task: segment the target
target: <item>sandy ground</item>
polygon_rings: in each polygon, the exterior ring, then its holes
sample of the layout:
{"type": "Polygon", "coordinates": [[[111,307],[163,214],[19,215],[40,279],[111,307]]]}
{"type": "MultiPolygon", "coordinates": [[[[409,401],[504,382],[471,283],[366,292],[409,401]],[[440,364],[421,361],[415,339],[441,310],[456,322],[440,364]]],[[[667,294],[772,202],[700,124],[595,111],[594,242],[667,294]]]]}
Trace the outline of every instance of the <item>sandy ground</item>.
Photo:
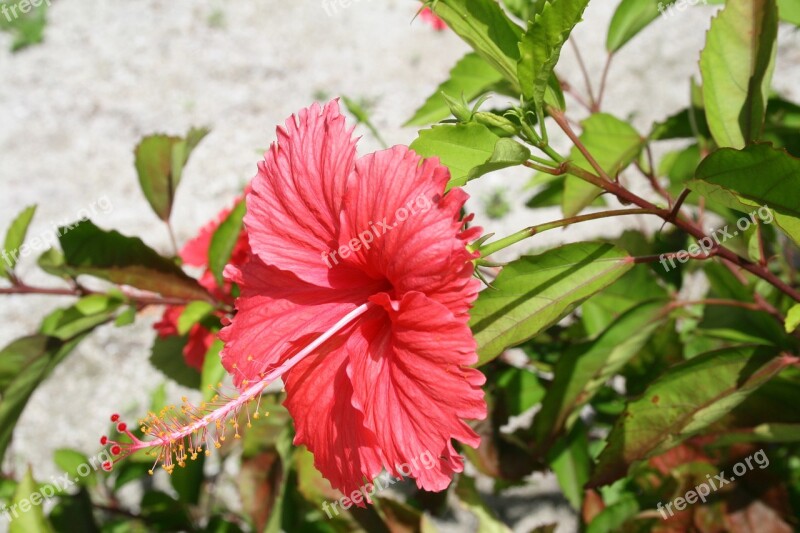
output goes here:
{"type": "MultiPolygon", "coordinates": [[[[40,204],[30,235],[52,235],[55,224],[78,218],[78,211],[106,198],[113,207],[93,218],[101,226],[140,236],[157,250],[169,251],[168,236],[139,191],[133,164],[132,149],[143,135],[155,132],[182,134],[192,125],[209,125],[212,131],[195,152],[184,176],[173,218],[179,241],[184,241],[219,209],[229,204],[254,171],[260,153],[273,139],[275,125],[316,98],[345,95],[370,102],[376,125],[389,143],[410,143],[417,134],[400,126],[436,87],[467,47],[450,32],[436,33],[419,21],[411,23],[416,4],[407,0],[358,0],[329,17],[320,0],[281,1],[143,0],[54,0],[44,43],[13,55],[8,52],[9,37],[0,33],[0,177],[0,228],[4,228],[24,205],[40,204]]],[[[71,446],[90,454],[97,452],[97,438],[106,428],[107,415],[116,409],[138,414],[162,376],[147,363],[154,312],[129,329],[102,328],[79,348],[34,395],[20,422],[3,470],[19,472],[28,462],[43,480],[57,472],[50,459],[54,449],[71,446]]],[[[612,67],[605,108],[646,132],[652,122],[680,109],[688,99],[688,77],[697,73],[697,61],[712,8],[700,7],[657,20],[653,31],[634,40],[618,55],[612,67]]],[[[484,199],[502,186],[515,210],[502,224],[484,223],[488,230],[504,234],[534,223],[558,217],[557,211],[532,214],[522,207],[529,194],[519,194],[528,175],[514,172],[494,174],[468,187],[479,222],[485,222],[484,199]]],[[[563,501],[547,496],[558,491],[551,479],[536,478],[523,499],[502,512],[518,532],[558,518],[563,532],[575,527],[563,501]]],[[[34,331],[44,313],[65,302],[63,298],[5,297],[0,308],[0,344],[34,331]]],[[[617,1],[595,0],[575,36],[593,76],[597,80],[604,61],[605,29],[617,1]]],[[[798,99],[799,36],[784,32],[789,44],[781,52],[775,79],[780,92],[798,99]]],[[[583,227],[574,232],[545,234],[534,246],[622,231],[622,227],[583,227]]],[[[566,48],[559,73],[578,87],[583,87],[572,51],[566,48]]],[[[35,269],[33,256],[23,260],[20,271],[29,284],[53,283],[35,269]]],[[[375,140],[364,130],[361,153],[379,148],[375,140]]]]}

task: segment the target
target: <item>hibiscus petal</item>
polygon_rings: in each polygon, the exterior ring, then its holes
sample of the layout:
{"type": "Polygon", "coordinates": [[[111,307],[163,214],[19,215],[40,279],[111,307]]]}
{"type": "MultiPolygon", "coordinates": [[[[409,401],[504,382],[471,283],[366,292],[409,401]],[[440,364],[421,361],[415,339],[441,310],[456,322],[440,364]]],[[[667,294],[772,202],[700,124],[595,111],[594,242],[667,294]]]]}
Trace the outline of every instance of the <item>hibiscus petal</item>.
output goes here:
{"type": "Polygon", "coordinates": [[[377,476],[383,468],[379,450],[374,435],[364,425],[363,414],[350,404],[353,392],[347,373],[348,351],[341,345],[347,341],[346,335],[338,335],[325,344],[326,350],[301,362],[284,376],[287,400],[284,403],[295,422],[296,434],[294,441],[295,445],[304,444],[313,453],[315,466],[333,486],[348,495],[377,476]]]}
{"type": "Polygon", "coordinates": [[[252,249],[266,263],[291,272],[301,279],[322,286],[331,286],[329,279],[331,270],[325,263],[325,255],[336,246],[341,205],[347,178],[353,169],[355,157],[355,142],[336,101],[332,101],[323,108],[316,104],[300,112],[288,120],[284,128],[278,128],[278,142],[272,145],[252,182],[252,190],[247,196],[247,213],[245,221],[252,249]]]}
{"type": "Polygon", "coordinates": [[[322,288],[309,284],[293,275],[263,263],[254,257],[241,268],[229,265],[226,269],[226,277],[240,286],[241,296],[236,300],[237,313],[234,321],[220,332],[220,338],[226,343],[221,355],[223,365],[233,376],[238,387],[245,381],[255,381],[269,369],[275,367],[303,348],[348,313],[365,302],[379,286],[366,284],[359,288],[347,291],[322,288]]]}
{"type": "Polygon", "coordinates": [[[349,177],[340,241],[353,249],[358,248],[348,260],[349,264],[375,278],[385,275],[397,294],[418,291],[443,304],[457,317],[466,316],[471,302],[476,298],[480,284],[472,277],[473,267],[470,262],[477,255],[466,250],[466,238],[476,238],[479,229],[474,228],[468,233],[462,233],[461,209],[469,195],[456,188],[444,195],[450,171],[435,159],[423,160],[407,147],[397,146],[357,160],[355,172],[349,177]]]}
{"type": "Polygon", "coordinates": [[[454,472],[463,471],[463,459],[455,452],[451,438],[476,448],[481,439],[462,419],[485,419],[486,408],[481,387],[485,379],[479,371],[464,367],[477,361],[476,346],[464,319],[456,318],[441,304],[416,291],[405,295],[401,302],[393,301],[385,293],[374,296],[370,301],[382,306],[388,316],[370,319],[364,316],[348,342],[350,363],[348,369],[353,388],[353,404],[364,413],[364,423],[374,434],[390,471],[396,475],[411,474],[422,489],[438,491],[447,487],[454,472]],[[433,465],[419,464],[423,455],[433,456],[433,465]]]}

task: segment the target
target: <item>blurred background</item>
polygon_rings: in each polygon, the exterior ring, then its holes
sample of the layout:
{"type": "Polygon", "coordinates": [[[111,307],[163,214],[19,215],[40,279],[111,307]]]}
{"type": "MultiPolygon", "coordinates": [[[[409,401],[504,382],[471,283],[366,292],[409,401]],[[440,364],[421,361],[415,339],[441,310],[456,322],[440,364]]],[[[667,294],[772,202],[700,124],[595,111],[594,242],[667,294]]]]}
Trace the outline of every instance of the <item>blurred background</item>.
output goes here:
{"type": "MultiPolygon", "coordinates": [[[[181,245],[221,208],[229,206],[255,172],[256,163],[273,140],[275,126],[313,101],[344,95],[362,104],[387,144],[410,144],[417,130],[402,127],[468,48],[455,35],[414,19],[419,3],[408,0],[352,0],[346,8],[339,1],[305,0],[293,1],[125,0],[52,0],[43,29],[43,41],[12,53],[16,34],[0,31],[0,228],[5,228],[24,205],[39,204],[29,235],[53,236],[57,225],[80,218],[82,209],[100,206],[91,217],[99,226],[142,237],[147,244],[167,254],[171,249],[168,234],[139,191],[132,151],[143,135],[160,132],[182,136],[191,126],[208,126],[212,133],[198,146],[185,172],[172,219],[181,245]]],[[[104,326],[77,349],[36,392],[24,413],[2,467],[5,473],[21,473],[29,463],[37,478],[45,479],[58,472],[51,459],[54,449],[70,447],[91,455],[98,451],[98,438],[107,428],[107,415],[116,410],[140,412],[164,377],[147,362],[159,310],[150,317],[125,330],[104,326]]],[[[680,109],[688,97],[690,76],[695,75],[705,33],[716,6],[701,5],[661,18],[619,53],[610,70],[605,109],[619,117],[626,117],[641,131],[680,109]]],[[[558,218],[558,212],[537,211],[535,219],[525,208],[527,175],[501,172],[469,185],[470,209],[487,229],[503,235],[533,223],[558,218]],[[491,221],[497,210],[512,212],[501,223],[491,221]]],[[[592,78],[598,81],[605,61],[606,28],[618,1],[600,0],[591,3],[574,36],[592,78]]],[[[3,297],[0,309],[0,345],[35,330],[42,317],[65,299],[36,296],[3,297]]],[[[527,492],[542,496],[533,513],[529,500],[505,515],[522,532],[557,515],[568,528],[571,513],[551,479],[536,478],[527,492]]],[[[800,34],[784,29],[774,82],[781,95],[800,101],[800,34]]],[[[587,226],[565,233],[551,232],[527,246],[539,246],[595,233],[619,233],[623,228],[587,226]]],[[[579,91],[583,88],[573,49],[566,47],[557,72],[579,91]]],[[[35,269],[35,258],[44,248],[22,260],[19,272],[30,284],[53,283],[35,269]]],[[[365,128],[359,127],[361,154],[381,148],[378,140],[365,128]]],[[[182,393],[174,384],[167,389],[168,397],[179,398],[182,393]]],[[[573,105],[571,118],[582,119],[582,110],[573,105]]]]}

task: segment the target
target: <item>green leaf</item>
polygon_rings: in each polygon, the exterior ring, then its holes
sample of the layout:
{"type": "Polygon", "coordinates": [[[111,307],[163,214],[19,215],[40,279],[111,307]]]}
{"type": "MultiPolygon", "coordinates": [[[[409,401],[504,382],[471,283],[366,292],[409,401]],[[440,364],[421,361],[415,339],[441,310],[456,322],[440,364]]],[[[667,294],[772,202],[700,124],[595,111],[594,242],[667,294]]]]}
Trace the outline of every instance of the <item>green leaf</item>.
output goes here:
{"type": "Polygon", "coordinates": [[[56,253],[46,253],[40,259],[40,264],[50,272],[58,272],[72,276],[85,275],[94,276],[121,285],[126,285],[170,297],[211,301],[210,294],[192,278],[187,275],[173,262],[163,257],[138,238],[125,236],[116,231],[102,230],[88,220],[71,227],[61,228],[60,244],[63,250],[63,256],[56,253]]]}
{"type": "Polygon", "coordinates": [[[0,351],[0,458],[2,458],[10,442],[13,430],[29,399],[40,383],[46,379],[52,371],[86,335],[82,334],[66,341],[45,335],[39,334],[15,340],[0,351]]]}
{"type": "Polygon", "coordinates": [[[666,9],[676,0],[622,0],[611,20],[607,36],[606,45],[607,50],[612,53],[617,51],[659,16],[662,10],[666,9]]]}
{"type": "Polygon", "coordinates": [[[91,487],[97,485],[97,477],[95,471],[87,456],[76,450],[63,448],[54,451],[54,462],[64,473],[69,474],[69,478],[76,481],[79,486],[91,487]],[[84,470],[89,474],[83,474],[84,470]]]}
{"type": "Polygon", "coordinates": [[[415,113],[405,126],[423,126],[437,122],[450,116],[450,109],[442,93],[455,98],[463,96],[466,101],[472,101],[489,90],[493,86],[504,79],[499,72],[476,53],[472,52],[464,56],[451,70],[449,79],[440,85],[437,89],[415,113]]]}
{"type": "Polygon", "coordinates": [[[221,362],[220,353],[223,347],[222,341],[216,338],[209,348],[205,356],[201,376],[201,390],[204,396],[204,401],[210,401],[213,396],[217,393],[217,386],[223,379],[227,373],[221,362]]]}
{"type": "Polygon", "coordinates": [[[748,142],[759,139],[763,125],[777,46],[778,15],[775,0],[728,0],[724,8],[712,21],[705,48],[701,54],[700,65],[703,83],[703,95],[707,118],[713,137],[719,146],[741,148],[748,142]]]}
{"type": "Polygon", "coordinates": [[[206,128],[192,128],[184,138],[164,135],[153,135],[143,138],[135,150],[135,164],[141,188],[153,211],[165,222],[169,220],[177,188],[182,177],[183,170],[192,152],[203,138],[210,132],[206,128]]]}
{"type": "Polygon", "coordinates": [[[663,140],[690,138],[711,138],[711,134],[703,110],[692,107],[683,110],[675,114],[670,116],[663,121],[654,124],[651,132],[649,138],[656,141],[663,140]]]}
{"type": "Polygon", "coordinates": [[[29,466],[18,487],[9,510],[10,523],[8,533],[49,533],[53,530],[46,517],[42,505],[44,498],[40,492],[38,486],[33,477],[31,469],[29,466]]]}
{"type": "Polygon", "coordinates": [[[475,167],[469,172],[467,180],[475,179],[485,174],[506,168],[521,165],[530,159],[531,154],[530,150],[513,139],[507,138],[501,138],[496,143],[492,154],[484,163],[475,167]]]}
{"type": "MultiPolygon", "coordinates": [[[[0,18],[0,30],[11,33],[13,37],[11,48],[11,52],[16,52],[30,46],[40,43],[44,40],[44,31],[46,24],[46,17],[47,9],[49,5],[49,1],[45,3],[41,2],[27,13],[16,13],[16,17],[10,17],[4,13],[0,18]]],[[[7,6],[12,7],[11,2],[4,2],[7,6]]],[[[21,7],[21,2],[16,4],[17,8],[21,7]]]]}
{"type": "Polygon", "coordinates": [[[78,304],[70,307],[56,309],[44,318],[40,327],[40,333],[63,340],[68,340],[78,335],[89,332],[96,327],[110,321],[113,316],[120,302],[109,299],[106,307],[89,308],[90,313],[85,313],[80,310],[78,304]]]}
{"type": "Polygon", "coordinates": [[[478,344],[479,366],[498,356],[507,348],[518,344],[532,337],[568,314],[583,301],[612,283],[633,266],[631,258],[621,250],[609,244],[597,243],[577,243],[563,246],[536,256],[525,256],[505,266],[491,288],[482,291],[471,313],[470,325],[478,344]]]}
{"type": "Polygon", "coordinates": [[[498,389],[498,399],[502,399],[507,415],[514,416],[521,414],[540,402],[545,394],[545,389],[536,374],[526,369],[511,367],[506,369],[497,377],[496,382],[498,389]]]}
{"type": "Polygon", "coordinates": [[[134,306],[129,306],[118,315],[115,321],[115,326],[119,327],[123,327],[134,323],[137,315],[137,308],[134,306]]]}
{"type": "MultiPolygon", "coordinates": [[[[644,140],[635,129],[626,122],[606,113],[595,113],[582,123],[583,133],[579,136],[582,142],[607,174],[613,178],[637,158],[644,144],[644,140]]],[[[565,217],[574,216],[593,202],[603,190],[574,176],[567,176],[562,201],[562,210],[565,217]]],[[[578,149],[573,146],[569,159],[585,170],[594,173],[594,169],[578,149]]]]}
{"type": "Polygon", "coordinates": [[[477,520],[477,528],[474,530],[478,533],[510,533],[511,529],[501,521],[497,517],[491,509],[482,498],[476,487],[474,479],[462,474],[458,478],[455,492],[459,500],[464,506],[469,511],[474,515],[477,520]]]}
{"type": "Polygon", "coordinates": [[[606,448],[601,452],[590,486],[606,485],[624,476],[632,464],[669,450],[687,438],[696,435],[743,401],[746,397],[794,360],[786,357],[775,357],[773,350],[739,346],[701,355],[674,367],[650,385],[641,398],[629,402],[608,437],[606,448]]]}
{"type": "Polygon", "coordinates": [[[220,224],[212,236],[208,251],[208,268],[213,274],[218,285],[224,286],[223,270],[228,263],[239,240],[243,229],[243,219],[246,212],[246,202],[243,200],[238,202],[228,215],[220,224]]]}
{"type": "Polygon", "coordinates": [[[188,514],[187,509],[182,503],[163,492],[153,490],[145,492],[141,502],[141,512],[142,516],[147,518],[150,523],[158,524],[162,530],[171,531],[189,531],[193,530],[192,523],[188,514]]]}
{"type": "Polygon", "coordinates": [[[29,226],[36,210],[36,204],[26,208],[13,220],[6,234],[3,249],[3,255],[4,268],[0,268],[0,276],[8,278],[8,272],[13,272],[18,261],[19,255],[25,255],[24,250],[19,250],[23,245],[29,226]]]}
{"type": "MultiPolygon", "coordinates": [[[[81,488],[76,495],[62,496],[59,501],[50,513],[49,518],[53,527],[57,532],[76,531],[83,533],[101,533],[95,521],[93,513],[93,507],[90,495],[85,488],[81,488]]],[[[126,533],[133,533],[132,529],[126,533]]]]}
{"type": "Polygon", "coordinates": [[[205,454],[199,453],[196,458],[186,462],[186,466],[175,470],[170,476],[170,483],[175,490],[181,502],[190,505],[195,505],[199,502],[202,490],[204,486],[204,476],[205,454]]]}
{"type": "Polygon", "coordinates": [[[533,426],[536,442],[545,447],[569,424],[570,417],[575,417],[583,406],[590,401],[600,388],[626,364],[639,353],[655,330],[663,325],[668,317],[665,301],[644,302],[634,306],[613,323],[595,340],[587,343],[570,346],[559,358],[554,369],[554,378],[544,398],[542,408],[535,417],[533,426]]]}
{"type": "Polygon", "coordinates": [[[750,443],[789,443],[800,442],[800,424],[787,424],[776,423],[772,424],[761,424],[751,428],[735,430],[715,436],[712,446],[728,446],[733,444],[750,443]]]}
{"type": "Polygon", "coordinates": [[[797,329],[800,324],[800,304],[796,304],[788,311],[785,322],[785,329],[787,333],[791,333],[797,329]]]}
{"type": "Polygon", "coordinates": [[[491,132],[487,127],[474,123],[469,124],[447,125],[434,126],[430,129],[421,130],[417,139],[412,142],[410,148],[423,157],[437,157],[451,170],[451,178],[447,188],[461,186],[467,182],[471,170],[487,162],[493,156],[495,147],[500,137],[491,132]]]}
{"type": "Polygon", "coordinates": [[[639,504],[636,499],[632,494],[624,494],[618,501],[602,510],[592,521],[586,529],[586,533],[614,533],[622,530],[622,526],[630,519],[634,517],[640,508],[639,504]]]}
{"type": "Polygon", "coordinates": [[[517,72],[522,91],[526,99],[533,100],[536,109],[542,108],[549,80],[560,57],[561,49],[566,42],[572,30],[581,20],[589,0],[552,0],[544,3],[540,13],[535,14],[529,23],[527,31],[519,43],[519,61],[517,67],[517,72]]]}
{"type": "Polygon", "coordinates": [[[591,462],[586,428],[581,422],[574,426],[569,434],[558,441],[548,454],[547,458],[550,466],[557,478],[564,495],[576,511],[580,511],[583,505],[584,493],[583,487],[589,479],[591,462]]]}
{"type": "Polygon", "coordinates": [[[519,58],[518,43],[522,34],[522,29],[510,20],[495,0],[437,0],[432,6],[433,11],[446,22],[451,29],[472,47],[474,51],[501,74],[515,87],[519,87],[517,76],[517,62],[519,58]]]}
{"type": "MultiPolygon", "coordinates": [[[[800,217],[800,160],[794,158],[783,150],[772,148],[770,144],[758,143],[739,150],[724,148],[716,151],[703,160],[696,172],[696,180],[701,180],[709,185],[727,189],[743,197],[787,215],[800,217]]],[[[711,190],[705,187],[704,191],[711,190]]],[[[695,185],[696,181],[690,184],[695,185]]]]}
{"type": "Polygon", "coordinates": [[[212,313],[216,307],[204,301],[194,301],[187,305],[179,317],[177,325],[177,330],[179,335],[186,335],[192,328],[196,324],[212,313]]]}
{"type": "Polygon", "coordinates": [[[794,0],[778,0],[777,2],[781,20],[800,26],[800,4],[794,0]]]}
{"type": "Polygon", "coordinates": [[[163,338],[157,337],[154,341],[150,361],[153,366],[159,370],[166,376],[182,386],[195,389],[199,388],[201,381],[201,373],[186,364],[183,353],[183,349],[187,342],[187,337],[171,336],[163,338]]]}

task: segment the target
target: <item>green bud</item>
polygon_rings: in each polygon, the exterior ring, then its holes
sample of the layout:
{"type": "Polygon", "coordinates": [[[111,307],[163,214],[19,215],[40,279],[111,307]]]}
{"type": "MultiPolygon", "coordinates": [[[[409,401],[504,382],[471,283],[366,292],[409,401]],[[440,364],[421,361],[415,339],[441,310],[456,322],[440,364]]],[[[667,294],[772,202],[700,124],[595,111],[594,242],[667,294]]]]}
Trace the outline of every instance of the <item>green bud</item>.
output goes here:
{"type": "Polygon", "coordinates": [[[487,112],[478,112],[474,114],[474,120],[479,123],[486,126],[497,128],[510,135],[516,135],[519,131],[519,126],[508,119],[502,116],[487,112]]]}
{"type": "Polygon", "coordinates": [[[442,92],[442,95],[446,101],[454,117],[460,122],[470,122],[472,119],[472,112],[469,108],[466,102],[457,100],[447,95],[446,93],[442,92]]]}

